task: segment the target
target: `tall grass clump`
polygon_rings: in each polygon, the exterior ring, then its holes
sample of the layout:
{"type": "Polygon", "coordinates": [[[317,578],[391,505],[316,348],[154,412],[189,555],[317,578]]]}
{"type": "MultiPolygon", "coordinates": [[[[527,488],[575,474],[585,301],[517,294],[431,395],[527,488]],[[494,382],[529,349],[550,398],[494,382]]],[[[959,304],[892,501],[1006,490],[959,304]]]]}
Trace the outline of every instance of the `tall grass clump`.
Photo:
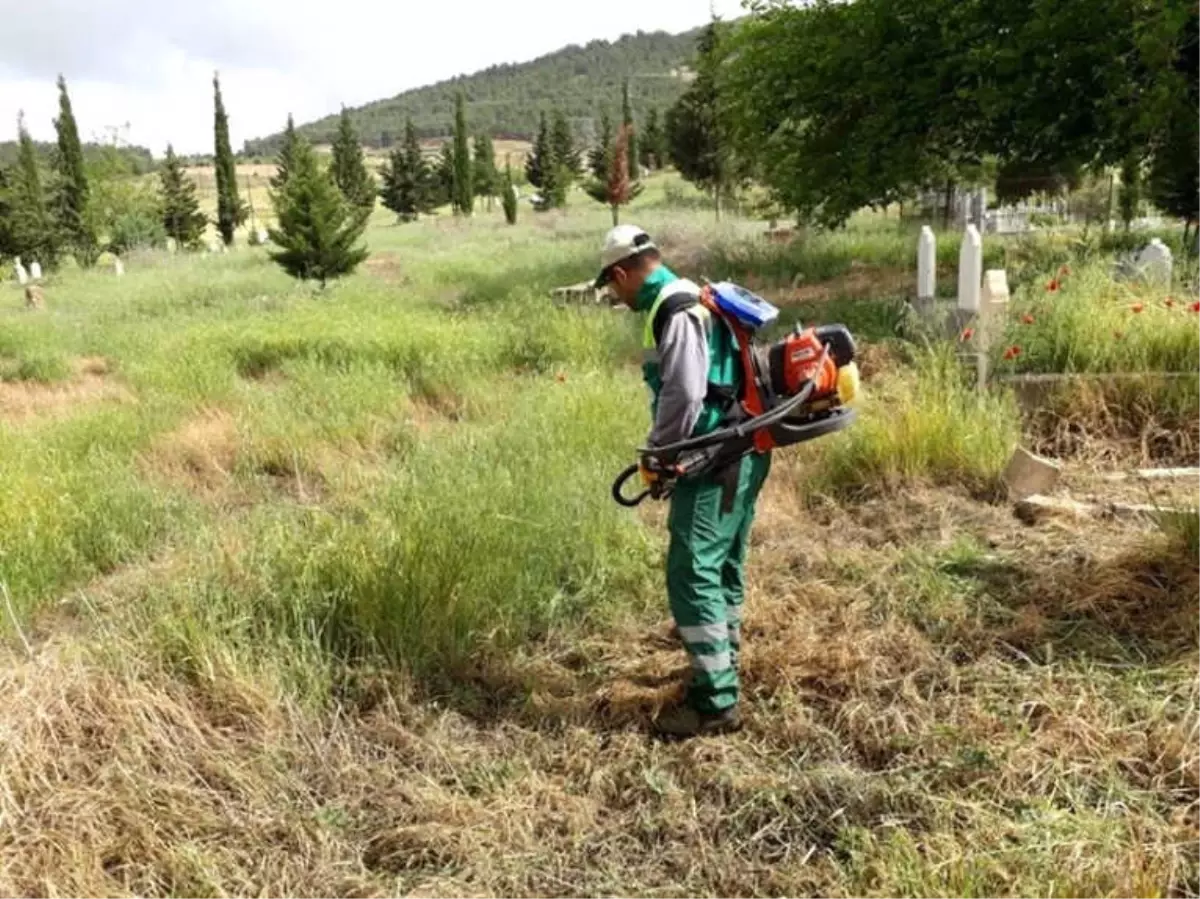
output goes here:
{"type": "Polygon", "coordinates": [[[999,369],[1020,372],[1196,372],[1200,367],[1200,319],[1192,294],[1172,292],[1169,288],[1115,280],[1103,264],[1093,264],[1074,269],[1066,265],[1017,291],[1002,340],[996,345],[996,355],[1007,354],[1010,359],[998,359],[999,369]]]}
{"type": "Polygon", "coordinates": [[[1179,510],[1162,510],[1156,514],[1156,524],[1167,537],[1173,549],[1177,550],[1182,556],[1194,561],[1200,556],[1200,510],[1193,507],[1179,510]]]}
{"type": "Polygon", "coordinates": [[[254,541],[207,575],[204,589],[188,588],[173,599],[169,619],[157,625],[200,644],[171,651],[176,658],[194,658],[216,650],[208,635],[222,634],[221,644],[252,660],[259,645],[317,647],[337,662],[381,660],[423,676],[446,675],[484,654],[543,636],[554,628],[602,618],[634,602],[651,569],[651,543],[635,520],[612,503],[606,487],[642,434],[627,412],[644,399],[634,379],[594,373],[579,379],[493,389],[498,416],[485,424],[461,423],[414,443],[372,495],[341,497],[336,516],[299,510],[263,512],[253,525],[254,541]],[[205,622],[201,627],[181,627],[179,617],[205,622]]]}
{"type": "MultiPolygon", "coordinates": [[[[857,266],[915,271],[917,231],[908,228],[898,229],[893,223],[885,226],[868,227],[862,226],[831,231],[804,231],[789,243],[777,244],[763,240],[761,236],[717,242],[712,246],[708,265],[717,277],[749,278],[770,283],[789,283],[799,274],[808,282],[818,282],[844,275],[857,266]]],[[[953,266],[957,264],[962,235],[956,232],[938,234],[937,256],[939,266],[953,266]]],[[[998,267],[1003,257],[1003,245],[993,241],[984,244],[984,262],[986,267],[998,267]]]]}
{"type": "Polygon", "coordinates": [[[973,491],[991,492],[1019,434],[1017,410],[1010,397],[1003,394],[977,392],[951,346],[938,345],[917,351],[911,367],[883,384],[879,393],[868,393],[859,404],[857,421],[844,433],[826,438],[813,445],[810,458],[801,461],[802,485],[809,493],[861,494],[886,491],[908,483],[960,484],[973,491]]]}

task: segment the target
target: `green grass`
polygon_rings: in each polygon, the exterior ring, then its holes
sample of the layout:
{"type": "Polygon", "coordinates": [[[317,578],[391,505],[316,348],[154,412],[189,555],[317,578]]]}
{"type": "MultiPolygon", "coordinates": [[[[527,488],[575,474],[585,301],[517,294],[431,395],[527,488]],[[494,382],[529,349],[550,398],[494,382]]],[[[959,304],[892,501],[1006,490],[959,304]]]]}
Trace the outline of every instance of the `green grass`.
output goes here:
{"type": "Polygon", "coordinates": [[[1114,281],[1106,263],[1099,262],[1076,267],[1064,275],[1051,270],[1043,278],[1022,288],[1013,299],[1007,326],[997,349],[998,354],[1011,347],[1019,348],[1019,355],[1011,361],[1000,360],[1000,369],[1022,372],[1192,372],[1200,371],[1200,315],[1193,311],[1194,291],[1114,281]]]}
{"type": "Polygon", "coordinates": [[[992,492],[1019,433],[1016,406],[1003,393],[979,393],[951,346],[942,345],[916,351],[910,369],[878,390],[867,388],[859,409],[859,421],[843,434],[815,443],[800,468],[808,491],[855,495],[893,490],[902,485],[916,483],[955,483],[984,494],[992,492]]]}

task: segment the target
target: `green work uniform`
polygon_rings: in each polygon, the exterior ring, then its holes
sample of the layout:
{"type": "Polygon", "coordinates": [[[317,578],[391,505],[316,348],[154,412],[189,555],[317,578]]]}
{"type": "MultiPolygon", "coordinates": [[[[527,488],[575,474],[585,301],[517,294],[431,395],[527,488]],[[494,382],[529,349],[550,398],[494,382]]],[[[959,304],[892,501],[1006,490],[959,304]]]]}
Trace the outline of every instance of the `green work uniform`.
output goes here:
{"type": "MultiPolygon", "coordinates": [[[[666,566],[667,590],[671,612],[692,664],[693,674],[686,702],[701,713],[714,713],[733,707],[740,697],[737,667],[745,583],[744,566],[757,497],[770,469],[770,455],[753,453],[737,462],[736,481],[717,480],[717,475],[680,479],[673,492],[668,522],[670,537],[666,566]],[[734,490],[728,503],[726,489],[734,490]]],[[[737,342],[728,328],[705,308],[687,303],[680,294],[696,291],[695,285],[678,279],[663,265],[650,274],[638,295],[638,307],[646,312],[644,377],[652,393],[652,414],[656,414],[663,380],[656,359],[662,327],[655,329],[656,317],[665,302],[668,314],[692,314],[704,323],[708,347],[708,396],[691,434],[697,436],[720,427],[726,397],[741,386],[737,342]]]]}

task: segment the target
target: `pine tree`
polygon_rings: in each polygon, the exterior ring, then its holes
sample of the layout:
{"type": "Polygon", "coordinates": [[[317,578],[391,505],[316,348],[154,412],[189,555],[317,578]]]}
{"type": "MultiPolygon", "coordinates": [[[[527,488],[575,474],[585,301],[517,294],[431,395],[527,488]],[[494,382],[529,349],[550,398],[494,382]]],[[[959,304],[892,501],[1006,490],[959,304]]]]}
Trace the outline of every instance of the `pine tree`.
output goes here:
{"type": "Polygon", "coordinates": [[[84,267],[92,266],[99,254],[98,240],[89,215],[90,192],[78,130],[64,78],[60,73],[57,83],[59,91],[59,116],[54,121],[57,138],[57,152],[54,157],[54,165],[58,178],[57,214],[60,231],[69,244],[77,262],[84,267]]]}
{"type": "Polygon", "coordinates": [[[501,183],[502,197],[502,205],[506,221],[510,225],[516,224],[518,211],[518,204],[512,174],[511,165],[506,161],[505,172],[501,183]]]}
{"type": "Polygon", "coordinates": [[[641,155],[641,162],[644,167],[654,169],[659,169],[665,166],[667,155],[665,144],[665,135],[659,122],[657,107],[651,107],[648,111],[641,141],[639,141],[639,151],[641,155]]]}
{"type": "Polygon", "coordinates": [[[632,180],[629,173],[629,155],[630,129],[622,125],[618,132],[608,157],[609,161],[609,169],[604,180],[594,180],[586,188],[587,193],[594,199],[610,206],[613,226],[619,225],[619,207],[627,204],[641,192],[642,186],[639,182],[632,180]]]}
{"type": "Polygon", "coordinates": [[[225,245],[232,245],[236,228],[246,220],[248,210],[239,199],[234,156],[231,150],[227,117],[223,103],[218,76],[214,73],[214,161],[216,178],[218,209],[216,222],[218,230],[225,245]]]}
{"type": "Polygon", "coordinates": [[[366,168],[362,148],[347,109],[343,105],[340,116],[338,132],[332,145],[332,160],[331,173],[339,189],[350,204],[369,211],[374,208],[376,188],[372,177],[366,168]]]}
{"type": "Polygon", "coordinates": [[[473,182],[475,194],[487,197],[489,210],[498,187],[498,174],[496,168],[494,150],[491,137],[485,133],[481,133],[476,136],[474,144],[473,173],[473,182]]]}
{"type": "Polygon", "coordinates": [[[410,197],[404,190],[405,166],[404,154],[402,148],[395,148],[389,154],[381,166],[379,172],[380,179],[379,196],[384,207],[395,213],[400,221],[412,221],[416,214],[410,202],[410,197]]]}
{"type": "Polygon", "coordinates": [[[557,165],[566,169],[572,181],[581,174],[582,166],[579,154],[576,148],[570,125],[565,115],[560,109],[556,109],[554,113],[550,141],[554,157],[557,165]]]}
{"type": "Polygon", "coordinates": [[[160,176],[160,191],[163,227],[167,235],[175,239],[182,248],[195,248],[199,246],[207,223],[206,217],[200,211],[196,193],[196,184],[186,175],[182,163],[175,154],[169,143],[160,176]]]}
{"type": "Polygon", "coordinates": [[[49,209],[39,170],[36,149],[24,125],[23,114],[18,115],[18,160],[9,177],[8,203],[10,207],[8,219],[9,240],[15,255],[20,255],[26,264],[36,260],[47,268],[54,268],[58,261],[60,243],[57,225],[49,209]]]}
{"type": "Polygon", "coordinates": [[[437,189],[435,173],[431,169],[422,151],[416,130],[410,117],[406,122],[404,145],[405,169],[412,182],[412,188],[415,199],[415,206],[418,213],[431,213],[437,206],[437,189]]]}
{"type": "Polygon", "coordinates": [[[565,167],[558,164],[557,160],[551,157],[549,165],[543,175],[543,184],[540,192],[542,200],[538,208],[544,210],[563,208],[566,204],[567,193],[570,185],[570,171],[565,167]]]}
{"type": "Polygon", "coordinates": [[[594,143],[588,157],[588,166],[594,180],[603,181],[607,179],[610,166],[609,156],[613,141],[613,136],[611,119],[607,108],[602,108],[594,143]]]}
{"type": "Polygon", "coordinates": [[[543,186],[544,173],[552,166],[552,150],[546,116],[543,110],[539,116],[539,128],[532,148],[526,160],[526,178],[532,186],[540,190],[543,186]]]}
{"type": "Polygon", "coordinates": [[[304,139],[298,139],[293,149],[290,173],[283,187],[271,194],[279,225],[270,231],[271,241],[280,249],[271,251],[271,256],[289,275],[304,280],[318,280],[323,288],[328,280],[352,272],[368,255],[365,247],[356,244],[366,227],[369,210],[346,201],[329,171],[322,166],[311,146],[304,139]]]}
{"type": "Polygon", "coordinates": [[[629,177],[635,181],[640,177],[639,154],[633,114],[630,98],[630,84],[627,78],[623,84],[622,101],[622,117],[623,127],[627,134],[627,145],[629,177]]]}
{"type": "Polygon", "coordinates": [[[292,113],[289,113],[280,149],[276,157],[276,173],[271,178],[269,183],[272,189],[277,191],[282,189],[289,177],[292,166],[292,157],[297,139],[292,113]]]}
{"type": "Polygon", "coordinates": [[[474,194],[472,180],[472,168],[465,110],[465,98],[461,90],[456,97],[456,103],[453,142],[453,172],[452,205],[456,213],[470,215],[473,211],[474,194]]]}

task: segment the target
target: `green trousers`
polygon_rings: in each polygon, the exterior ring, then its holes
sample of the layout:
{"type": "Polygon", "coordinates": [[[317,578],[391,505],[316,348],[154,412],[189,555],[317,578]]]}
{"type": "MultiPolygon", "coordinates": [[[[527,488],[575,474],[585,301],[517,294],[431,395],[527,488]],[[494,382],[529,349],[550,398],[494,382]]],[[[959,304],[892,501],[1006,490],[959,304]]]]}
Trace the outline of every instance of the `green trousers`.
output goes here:
{"type": "Polygon", "coordinates": [[[740,646],[740,626],[745,583],[744,566],[757,497],[770,469],[770,455],[751,454],[741,460],[732,508],[723,513],[723,485],[710,479],[678,482],[672,496],[668,523],[670,538],[666,568],[667,588],[671,612],[691,661],[693,674],[686,702],[698,711],[712,713],[732,707],[739,699],[737,657],[740,646]]]}

